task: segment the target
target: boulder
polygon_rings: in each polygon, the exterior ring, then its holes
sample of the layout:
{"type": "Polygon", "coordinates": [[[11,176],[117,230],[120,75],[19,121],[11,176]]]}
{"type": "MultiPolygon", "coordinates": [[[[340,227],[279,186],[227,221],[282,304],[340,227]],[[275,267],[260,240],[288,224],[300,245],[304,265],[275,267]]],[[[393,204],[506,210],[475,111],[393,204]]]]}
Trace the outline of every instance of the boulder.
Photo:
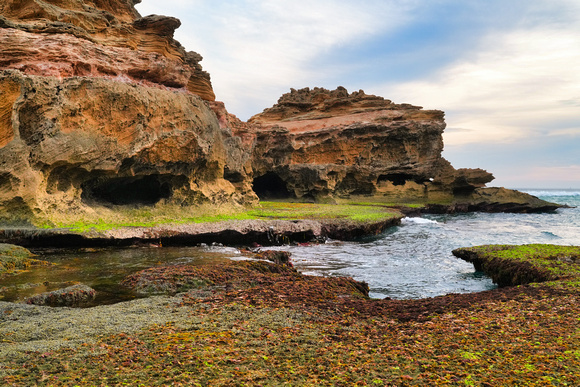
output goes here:
{"type": "Polygon", "coordinates": [[[25,302],[28,304],[50,306],[67,306],[72,307],[85,305],[94,299],[96,295],[96,291],[88,286],[83,284],[77,284],[66,288],[40,294],[27,298],[25,302]]]}

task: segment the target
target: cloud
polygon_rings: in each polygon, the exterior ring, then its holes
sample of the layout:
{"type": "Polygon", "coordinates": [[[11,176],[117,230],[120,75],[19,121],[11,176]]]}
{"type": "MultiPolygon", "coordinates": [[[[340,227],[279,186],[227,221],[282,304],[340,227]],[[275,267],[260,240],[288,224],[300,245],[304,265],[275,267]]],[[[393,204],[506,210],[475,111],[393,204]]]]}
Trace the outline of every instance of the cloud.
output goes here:
{"type": "Polygon", "coordinates": [[[576,137],[580,137],[580,127],[576,127],[578,128],[570,128],[551,131],[548,136],[555,136],[576,137]]]}
{"type": "Polygon", "coordinates": [[[578,183],[580,180],[580,165],[569,165],[565,166],[543,167],[533,167],[528,170],[508,176],[511,183],[522,187],[525,186],[530,186],[531,181],[533,186],[555,187],[559,188],[578,187],[578,183]]]}
{"type": "Polygon", "coordinates": [[[445,139],[447,144],[462,144],[478,142],[508,142],[531,136],[542,136],[552,131],[569,130],[570,122],[580,123],[576,102],[580,93],[580,39],[580,22],[563,25],[552,26],[548,23],[528,28],[497,32],[491,31],[481,39],[478,53],[470,57],[460,58],[442,70],[425,79],[397,84],[386,84],[383,89],[390,91],[389,98],[417,103],[423,106],[445,110],[447,114],[447,122],[454,127],[465,127],[476,129],[469,133],[449,132],[445,139]]]}
{"type": "Polygon", "coordinates": [[[137,7],[142,14],[163,13],[169,10],[179,10],[182,26],[176,32],[176,38],[187,48],[198,52],[204,56],[203,66],[212,76],[212,81],[217,97],[225,101],[229,110],[246,118],[251,114],[257,113],[256,106],[263,108],[271,106],[283,92],[289,91],[290,87],[310,86],[330,68],[314,68],[308,65],[317,57],[346,44],[354,44],[380,33],[385,33],[408,21],[411,14],[410,10],[417,6],[417,1],[388,1],[370,0],[362,4],[347,0],[297,0],[290,2],[277,2],[252,0],[215,2],[211,1],[197,1],[188,6],[183,0],[167,0],[161,3],[145,0],[137,7]]]}

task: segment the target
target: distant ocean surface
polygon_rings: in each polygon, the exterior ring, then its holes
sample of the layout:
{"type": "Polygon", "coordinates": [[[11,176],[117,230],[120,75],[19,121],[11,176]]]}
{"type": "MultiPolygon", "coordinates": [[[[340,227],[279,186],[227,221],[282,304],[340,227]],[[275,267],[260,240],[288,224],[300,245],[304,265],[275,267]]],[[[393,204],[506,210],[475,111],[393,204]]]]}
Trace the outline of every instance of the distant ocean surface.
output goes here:
{"type": "Polygon", "coordinates": [[[547,214],[499,214],[477,213],[450,215],[425,215],[420,218],[405,218],[400,226],[392,228],[380,236],[357,242],[334,242],[313,246],[284,246],[279,249],[290,250],[295,267],[305,274],[329,276],[349,276],[369,284],[371,297],[378,298],[390,297],[396,299],[431,297],[451,293],[465,293],[492,289],[496,287],[489,278],[474,269],[472,265],[454,257],[451,253],[454,248],[490,244],[517,244],[544,243],[564,245],[580,245],[580,190],[553,190],[519,189],[545,200],[576,207],[563,209],[547,214]]]}

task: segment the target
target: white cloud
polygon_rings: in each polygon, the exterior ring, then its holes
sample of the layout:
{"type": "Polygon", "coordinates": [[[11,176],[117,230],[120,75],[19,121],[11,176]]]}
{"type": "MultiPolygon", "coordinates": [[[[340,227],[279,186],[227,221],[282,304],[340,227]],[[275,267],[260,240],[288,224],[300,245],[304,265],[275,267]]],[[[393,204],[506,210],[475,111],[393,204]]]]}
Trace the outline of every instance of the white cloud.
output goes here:
{"type": "Polygon", "coordinates": [[[505,177],[505,181],[510,183],[513,186],[527,187],[536,186],[540,186],[556,188],[578,187],[578,183],[580,180],[580,165],[569,165],[565,166],[543,167],[532,167],[523,171],[518,171],[512,174],[507,174],[505,177]]]}
{"type": "Polygon", "coordinates": [[[563,28],[554,29],[541,26],[530,29],[524,29],[508,32],[492,32],[482,39],[479,53],[473,57],[460,59],[429,79],[414,81],[396,85],[385,86],[391,99],[403,100],[446,111],[448,124],[453,127],[469,128],[471,131],[449,133],[445,139],[447,144],[461,144],[473,142],[483,142],[512,141],[524,137],[543,134],[554,128],[579,118],[578,108],[575,104],[580,93],[580,22],[563,28]]]}
{"type": "Polygon", "coordinates": [[[167,0],[161,3],[145,0],[137,7],[142,15],[153,13],[167,14],[174,10],[180,13],[171,15],[181,18],[182,24],[175,36],[186,48],[200,53],[204,58],[202,65],[212,75],[212,83],[218,99],[225,101],[228,110],[245,118],[257,112],[255,106],[263,108],[271,106],[283,92],[288,92],[289,88],[317,85],[322,74],[330,70],[324,68],[314,69],[308,66],[310,61],[328,51],[346,44],[351,44],[394,29],[407,22],[411,16],[410,10],[417,6],[417,0],[389,1],[371,0],[363,4],[345,0],[297,0],[290,2],[276,2],[261,0],[254,0],[215,2],[199,0],[190,4],[183,0],[167,0]]]}

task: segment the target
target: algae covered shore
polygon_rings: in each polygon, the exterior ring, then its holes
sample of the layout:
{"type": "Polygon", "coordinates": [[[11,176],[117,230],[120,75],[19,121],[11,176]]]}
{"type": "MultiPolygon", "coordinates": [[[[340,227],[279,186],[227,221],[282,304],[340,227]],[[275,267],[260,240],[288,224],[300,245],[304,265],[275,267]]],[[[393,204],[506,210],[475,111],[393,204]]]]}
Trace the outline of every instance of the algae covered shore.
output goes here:
{"type": "Polygon", "coordinates": [[[5,385],[383,385],[464,385],[483,386],[512,385],[576,385],[580,384],[579,271],[580,247],[545,245],[492,245],[455,250],[454,254],[476,264],[495,278],[501,278],[504,286],[495,290],[471,294],[455,294],[420,300],[375,300],[367,298],[365,285],[347,278],[304,276],[284,262],[246,261],[211,267],[193,268],[186,265],[148,269],[127,278],[126,284],[151,293],[152,297],[125,303],[86,309],[54,308],[1,303],[1,379],[5,385]]]}

